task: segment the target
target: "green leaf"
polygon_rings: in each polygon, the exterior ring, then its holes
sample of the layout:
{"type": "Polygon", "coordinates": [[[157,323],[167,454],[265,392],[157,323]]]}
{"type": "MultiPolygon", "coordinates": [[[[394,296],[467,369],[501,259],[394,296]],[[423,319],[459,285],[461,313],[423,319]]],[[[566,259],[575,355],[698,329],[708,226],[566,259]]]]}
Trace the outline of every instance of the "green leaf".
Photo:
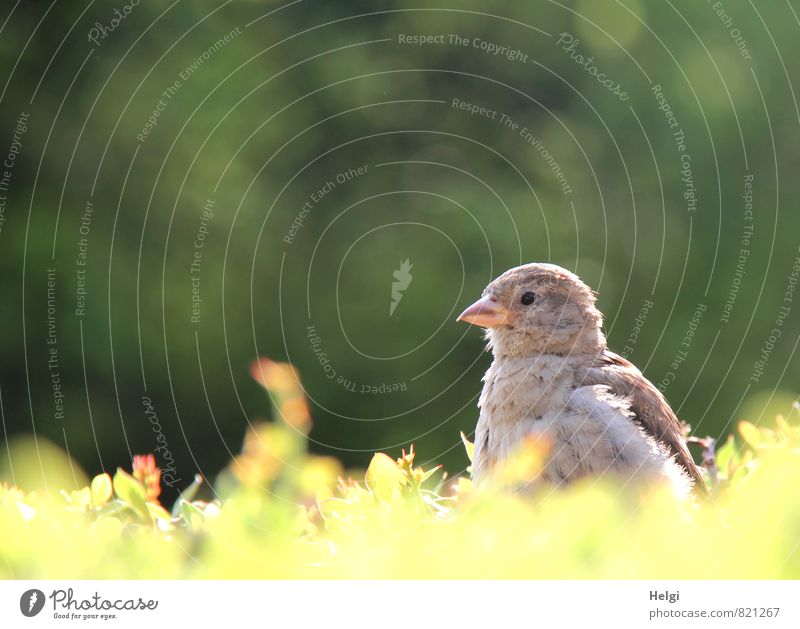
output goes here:
{"type": "Polygon", "coordinates": [[[743,439],[753,448],[758,448],[763,441],[761,431],[752,423],[745,421],[740,421],[738,428],[743,439]]]}
{"type": "Polygon", "coordinates": [[[204,516],[202,510],[189,501],[181,500],[180,503],[180,508],[181,514],[189,527],[194,530],[202,528],[204,521],[204,516]]]}
{"type": "Polygon", "coordinates": [[[421,477],[419,484],[422,485],[426,481],[432,476],[442,469],[442,465],[439,465],[427,471],[424,471],[421,477]]]}
{"type": "Polygon", "coordinates": [[[97,516],[98,520],[106,517],[110,517],[122,514],[129,507],[123,501],[118,499],[119,500],[114,500],[107,503],[97,510],[97,516]]]}
{"type": "Polygon", "coordinates": [[[375,496],[381,500],[390,500],[398,493],[401,487],[407,483],[406,476],[394,460],[385,454],[381,453],[376,453],[373,457],[366,473],[366,483],[375,496]]]}
{"type": "Polygon", "coordinates": [[[741,459],[737,445],[733,435],[729,434],[724,445],[717,450],[716,455],[717,466],[721,473],[727,478],[731,475],[736,468],[740,465],[741,459]]]}
{"type": "Polygon", "coordinates": [[[148,502],[147,505],[148,510],[151,516],[155,518],[167,521],[171,520],[171,514],[164,507],[159,504],[151,502],[148,502]]]}
{"type": "Polygon", "coordinates": [[[91,483],[91,501],[94,506],[103,506],[112,496],[113,490],[111,477],[107,473],[103,473],[94,477],[91,483]]]}
{"type": "Polygon", "coordinates": [[[113,480],[115,494],[148,523],[152,523],[152,519],[147,506],[146,493],[144,487],[137,479],[120,468],[118,468],[113,480]]]}
{"type": "Polygon", "coordinates": [[[193,481],[185,490],[181,491],[178,498],[173,505],[171,512],[173,517],[177,517],[180,513],[181,505],[181,501],[191,502],[197,493],[203,482],[203,477],[199,474],[195,474],[193,481]]]}

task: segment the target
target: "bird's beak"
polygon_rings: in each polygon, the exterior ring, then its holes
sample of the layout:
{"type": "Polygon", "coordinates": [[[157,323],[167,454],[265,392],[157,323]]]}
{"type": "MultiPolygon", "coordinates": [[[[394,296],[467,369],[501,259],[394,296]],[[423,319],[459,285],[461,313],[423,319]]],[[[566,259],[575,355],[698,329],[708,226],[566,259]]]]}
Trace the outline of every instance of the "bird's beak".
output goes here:
{"type": "Polygon", "coordinates": [[[505,322],[509,314],[508,309],[500,303],[492,295],[487,295],[470,306],[459,315],[457,321],[465,321],[471,324],[487,328],[500,326],[505,322]]]}

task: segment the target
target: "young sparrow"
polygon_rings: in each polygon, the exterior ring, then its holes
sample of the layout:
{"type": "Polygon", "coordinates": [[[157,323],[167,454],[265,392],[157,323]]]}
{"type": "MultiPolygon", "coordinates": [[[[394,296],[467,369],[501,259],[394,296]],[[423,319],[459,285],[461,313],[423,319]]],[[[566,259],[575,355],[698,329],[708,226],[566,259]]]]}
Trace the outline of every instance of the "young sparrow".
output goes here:
{"type": "Polygon", "coordinates": [[[484,385],[479,400],[480,414],[475,433],[473,476],[478,481],[491,477],[494,466],[514,452],[528,435],[544,437],[551,447],[541,475],[545,481],[558,485],[589,475],[615,474],[629,480],[667,481],[681,498],[689,495],[694,485],[696,492],[705,492],[701,474],[688,451],[679,421],[662,394],[631,362],[609,351],[602,329],[602,315],[595,305],[595,294],[574,274],[553,264],[533,263],[510,269],[488,285],[481,298],[459,315],[458,320],[484,327],[494,359],[483,379],[484,385]]]}

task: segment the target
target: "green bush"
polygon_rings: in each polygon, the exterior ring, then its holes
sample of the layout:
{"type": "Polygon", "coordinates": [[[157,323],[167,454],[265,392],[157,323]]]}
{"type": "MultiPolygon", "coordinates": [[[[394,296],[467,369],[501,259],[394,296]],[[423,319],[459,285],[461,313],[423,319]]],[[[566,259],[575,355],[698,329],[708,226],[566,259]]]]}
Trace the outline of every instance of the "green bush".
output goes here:
{"type": "Polygon", "coordinates": [[[522,496],[509,489],[517,480],[531,476],[547,452],[534,442],[500,475],[504,484],[477,491],[466,478],[449,479],[440,468],[425,470],[415,466],[413,449],[396,460],[377,453],[360,481],[345,477],[337,459],[307,454],[306,437],[312,423],[293,368],[264,360],[254,366],[254,375],[268,389],[278,420],[254,426],[246,437],[243,450],[214,481],[215,499],[197,500],[201,478],[185,490],[170,511],[159,503],[159,472],[151,455],[135,458],[132,475],[119,468],[113,478],[103,473],[79,491],[26,493],[15,487],[0,488],[0,576],[8,578],[782,578],[800,578],[800,497],[795,490],[800,482],[800,429],[778,417],[774,431],[741,422],[739,441],[731,437],[713,458],[709,442],[705,464],[711,499],[678,504],[668,492],[653,487],[647,492],[592,478],[559,491],[546,488],[522,496]]]}

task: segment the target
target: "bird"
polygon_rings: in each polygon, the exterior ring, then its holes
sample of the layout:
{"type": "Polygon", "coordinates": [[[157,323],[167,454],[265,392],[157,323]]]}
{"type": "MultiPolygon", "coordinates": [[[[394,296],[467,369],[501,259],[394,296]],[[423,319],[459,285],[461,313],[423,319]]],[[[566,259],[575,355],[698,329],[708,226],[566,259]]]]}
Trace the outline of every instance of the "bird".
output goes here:
{"type": "Polygon", "coordinates": [[[530,263],[510,269],[488,284],[480,298],[461,313],[457,319],[483,328],[493,360],[485,374],[478,403],[479,415],[475,431],[472,470],[473,481],[481,483],[491,479],[499,466],[517,451],[527,438],[542,439],[549,444],[549,451],[537,480],[560,487],[585,477],[615,476],[628,482],[664,484],[680,499],[705,495],[703,476],[688,450],[681,424],[662,393],[629,360],[609,350],[603,328],[603,317],[596,304],[596,294],[575,273],[551,263],[530,263]]]}

